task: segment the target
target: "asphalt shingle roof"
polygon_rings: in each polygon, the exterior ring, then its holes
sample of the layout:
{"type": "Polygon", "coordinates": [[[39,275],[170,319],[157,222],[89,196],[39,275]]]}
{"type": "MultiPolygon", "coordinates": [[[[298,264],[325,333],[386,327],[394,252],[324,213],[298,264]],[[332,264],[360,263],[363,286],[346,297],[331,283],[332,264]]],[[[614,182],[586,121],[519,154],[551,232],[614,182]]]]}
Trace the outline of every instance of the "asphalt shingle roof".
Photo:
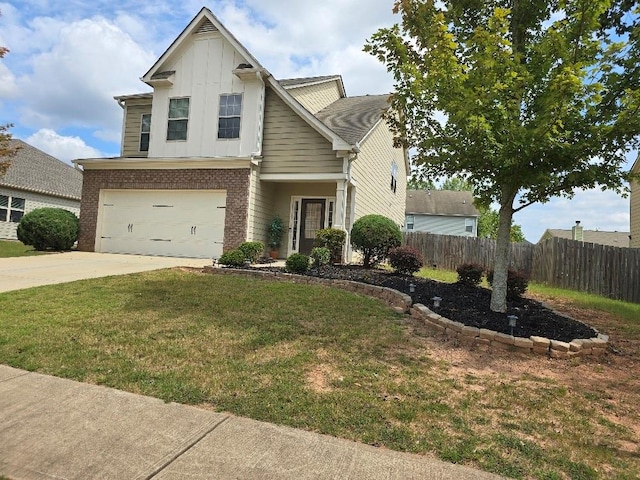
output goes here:
{"type": "MultiPolygon", "coordinates": [[[[629,238],[630,232],[623,232],[613,231],[615,232],[592,230],[583,230],[583,242],[617,247],[628,248],[630,244],[630,240],[629,238]]],[[[543,235],[541,241],[548,238],[554,237],[566,239],[573,239],[573,234],[571,229],[547,229],[543,235]]]]}
{"type": "Polygon", "coordinates": [[[340,75],[330,75],[328,76],[321,76],[311,77],[297,78],[278,80],[279,84],[284,87],[290,87],[320,82],[326,81],[334,79],[340,79],[340,75]]]}
{"type": "Polygon", "coordinates": [[[10,141],[11,147],[20,147],[15,156],[11,158],[11,165],[4,177],[0,178],[0,185],[7,187],[67,198],[80,200],[82,185],[82,173],[71,166],[20,140],[14,139],[10,141]]]}
{"type": "Polygon", "coordinates": [[[389,109],[389,94],[385,95],[371,95],[341,98],[317,113],[315,116],[341,138],[351,144],[361,141],[363,138],[381,118],[382,114],[389,109]]]}
{"type": "Polygon", "coordinates": [[[435,190],[407,190],[406,209],[406,214],[456,215],[454,216],[479,216],[479,212],[473,204],[474,199],[471,192],[467,191],[435,190]]]}

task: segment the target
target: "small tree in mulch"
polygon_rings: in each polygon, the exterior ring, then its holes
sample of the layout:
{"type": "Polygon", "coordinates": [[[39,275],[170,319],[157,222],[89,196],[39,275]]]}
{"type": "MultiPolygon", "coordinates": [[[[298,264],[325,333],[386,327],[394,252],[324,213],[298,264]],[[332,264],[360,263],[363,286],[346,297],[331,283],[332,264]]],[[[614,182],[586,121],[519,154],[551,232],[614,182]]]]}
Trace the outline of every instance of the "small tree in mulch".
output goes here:
{"type": "Polygon", "coordinates": [[[371,268],[384,260],[388,255],[390,250],[401,245],[402,235],[399,226],[393,220],[381,215],[374,214],[364,216],[354,222],[351,232],[351,244],[356,251],[362,253],[363,257],[363,266],[366,268],[371,268]]]}

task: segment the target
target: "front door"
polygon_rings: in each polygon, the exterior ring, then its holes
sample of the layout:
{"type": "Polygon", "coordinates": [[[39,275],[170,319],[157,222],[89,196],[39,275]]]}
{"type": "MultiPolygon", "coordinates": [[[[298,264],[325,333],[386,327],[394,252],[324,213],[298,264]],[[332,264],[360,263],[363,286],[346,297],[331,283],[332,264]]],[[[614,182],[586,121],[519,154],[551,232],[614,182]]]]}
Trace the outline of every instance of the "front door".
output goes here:
{"type": "Polygon", "coordinates": [[[300,227],[300,232],[299,253],[310,254],[313,247],[316,231],[324,228],[325,209],[326,199],[302,199],[301,204],[300,227]]]}

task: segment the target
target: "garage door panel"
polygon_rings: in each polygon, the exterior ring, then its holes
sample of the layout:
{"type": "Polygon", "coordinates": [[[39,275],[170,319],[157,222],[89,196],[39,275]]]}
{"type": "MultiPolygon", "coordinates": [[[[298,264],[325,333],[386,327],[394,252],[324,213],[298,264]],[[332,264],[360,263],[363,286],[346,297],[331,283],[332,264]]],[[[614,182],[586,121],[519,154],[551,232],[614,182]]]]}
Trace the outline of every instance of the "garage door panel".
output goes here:
{"type": "Polygon", "coordinates": [[[109,190],[102,192],[101,215],[101,230],[99,251],[117,253],[125,253],[206,258],[219,257],[222,252],[225,218],[226,191],[147,191],[109,190]]]}

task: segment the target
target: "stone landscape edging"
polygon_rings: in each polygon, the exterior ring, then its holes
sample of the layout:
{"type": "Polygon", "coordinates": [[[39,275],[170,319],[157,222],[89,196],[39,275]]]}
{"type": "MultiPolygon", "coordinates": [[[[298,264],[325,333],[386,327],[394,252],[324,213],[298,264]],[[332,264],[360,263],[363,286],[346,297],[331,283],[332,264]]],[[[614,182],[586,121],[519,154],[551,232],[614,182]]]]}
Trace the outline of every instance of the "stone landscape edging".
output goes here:
{"type": "Polygon", "coordinates": [[[565,342],[534,336],[528,338],[509,335],[494,331],[465,325],[459,322],[452,321],[434,312],[422,304],[414,304],[410,296],[394,289],[348,280],[324,278],[280,272],[264,271],[257,269],[239,269],[208,266],[203,268],[203,273],[222,274],[241,274],[250,277],[303,284],[322,285],[330,286],[380,299],[399,313],[407,313],[422,322],[424,326],[433,331],[458,340],[462,345],[484,349],[498,349],[516,352],[545,355],[551,358],[564,359],[590,355],[600,356],[605,354],[609,339],[608,336],[598,333],[597,337],[586,339],[575,339],[570,342],[565,342]]]}

